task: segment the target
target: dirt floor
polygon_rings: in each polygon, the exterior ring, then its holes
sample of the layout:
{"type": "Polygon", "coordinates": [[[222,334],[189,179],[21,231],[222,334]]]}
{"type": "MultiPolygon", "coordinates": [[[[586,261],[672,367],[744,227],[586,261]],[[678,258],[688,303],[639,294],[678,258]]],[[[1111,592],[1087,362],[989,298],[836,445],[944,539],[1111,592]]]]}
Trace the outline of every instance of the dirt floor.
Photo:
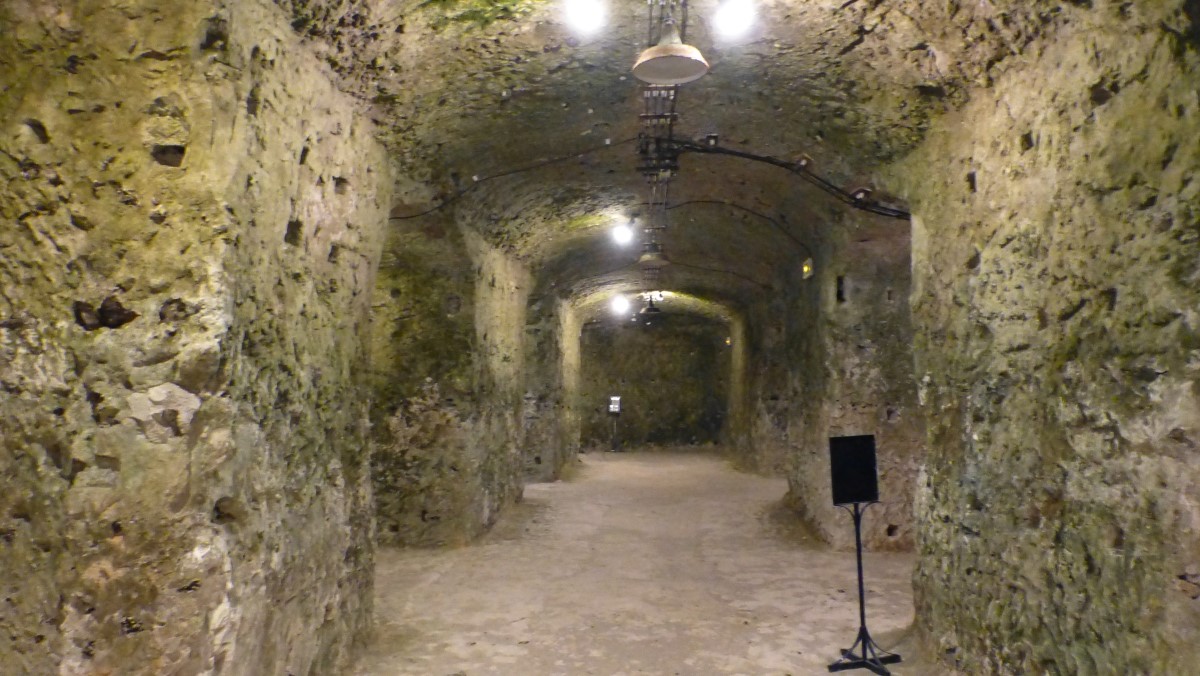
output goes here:
{"type": "MultiPolygon", "coordinates": [[[[693,452],[586,454],[570,480],[526,487],[524,500],[476,545],[450,550],[382,550],[378,555],[375,640],[355,671],[360,675],[419,674],[425,676],[624,674],[780,674],[811,675],[828,673],[826,667],[855,637],[858,624],[854,555],[825,548],[779,514],[778,502],[786,490],[785,481],[737,472],[719,457],[693,452]]],[[[905,663],[892,667],[893,674],[926,676],[939,671],[912,659],[908,627],[912,623],[911,554],[866,554],[865,563],[868,593],[868,624],[881,645],[904,653],[905,663]]]]}

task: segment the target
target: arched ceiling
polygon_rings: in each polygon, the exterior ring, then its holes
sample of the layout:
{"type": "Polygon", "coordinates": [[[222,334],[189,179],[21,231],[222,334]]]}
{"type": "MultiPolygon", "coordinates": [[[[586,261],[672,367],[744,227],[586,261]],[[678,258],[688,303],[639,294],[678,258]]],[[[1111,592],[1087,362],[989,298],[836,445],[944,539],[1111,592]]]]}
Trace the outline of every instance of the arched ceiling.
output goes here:
{"type": "MultiPolygon", "coordinates": [[[[742,314],[735,306],[706,297],[679,292],[665,291],[655,303],[665,316],[678,315],[692,315],[727,324],[735,324],[743,321],[742,314]]],[[[610,301],[620,292],[612,290],[597,290],[579,294],[572,298],[570,306],[583,323],[595,321],[624,321],[625,317],[613,318],[609,306],[610,301]]],[[[632,305],[631,314],[636,314],[644,304],[640,298],[629,295],[632,305]]]]}
{"type": "MultiPolygon", "coordinates": [[[[636,248],[618,249],[606,237],[613,218],[636,216],[647,192],[635,165],[641,88],[629,69],[647,39],[647,5],[640,0],[608,0],[609,23],[592,37],[579,36],[564,25],[560,0],[276,0],[336,73],[343,87],[366,101],[407,185],[425,186],[402,194],[397,214],[417,214],[448,200],[455,218],[532,267],[542,288],[565,298],[639,288],[636,248]]],[[[714,38],[712,22],[718,0],[692,0],[686,41],[700,48],[713,67],[707,76],[680,89],[678,136],[689,140],[719,133],[722,145],[783,158],[813,157],[816,170],[845,188],[857,187],[881,164],[902,155],[919,141],[930,117],[961,95],[962,85],[985,78],[1011,49],[1063,11],[1055,1],[923,3],[917,0],[758,0],[759,20],[749,36],[727,45],[714,38]]],[[[662,286],[739,305],[770,287],[781,268],[802,259],[840,205],[781,169],[734,158],[685,155],[672,191],[671,228],[665,239],[668,256],[676,262],[663,277],[662,286]]]]}
{"type": "MultiPolygon", "coordinates": [[[[376,104],[377,117],[405,159],[426,159],[444,167],[458,167],[486,158],[489,168],[514,166],[529,158],[560,153],[565,148],[635,136],[639,89],[629,69],[647,39],[647,5],[640,0],[609,0],[609,23],[593,36],[581,36],[563,24],[561,3],[524,0],[294,0],[279,3],[292,12],[296,29],[312,38],[349,87],[376,104]]],[[[689,12],[688,41],[701,49],[713,67],[709,76],[685,88],[685,128],[697,133],[720,132],[734,142],[751,143],[764,151],[820,151],[810,146],[836,146],[836,156],[887,158],[912,145],[922,131],[930,101],[942,95],[937,52],[907,13],[872,1],[762,0],[761,18],[751,34],[729,45],[715,40],[711,24],[717,0],[693,0],[689,12]]]]}
{"type": "MultiPolygon", "coordinates": [[[[771,288],[781,266],[813,254],[807,243],[812,200],[819,200],[827,210],[832,205],[826,196],[805,186],[788,173],[766,165],[744,166],[746,161],[727,157],[697,157],[684,159],[685,169],[673,184],[669,228],[662,238],[671,264],[663,273],[663,281],[672,288],[693,293],[716,293],[732,299],[746,299],[771,288]]],[[[588,177],[557,169],[549,178],[540,171],[483,184],[456,204],[456,216],[535,268],[542,290],[565,298],[599,288],[630,288],[641,284],[641,268],[635,265],[641,249],[638,240],[622,248],[610,240],[611,229],[620,222],[644,223],[646,199],[631,161],[623,181],[591,182],[588,177]]]]}

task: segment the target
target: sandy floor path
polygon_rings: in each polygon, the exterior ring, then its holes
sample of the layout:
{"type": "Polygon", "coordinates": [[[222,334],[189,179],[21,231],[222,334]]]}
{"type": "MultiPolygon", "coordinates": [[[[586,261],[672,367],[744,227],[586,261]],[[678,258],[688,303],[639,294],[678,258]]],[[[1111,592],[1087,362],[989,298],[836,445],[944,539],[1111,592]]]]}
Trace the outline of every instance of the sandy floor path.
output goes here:
{"type": "MultiPolygon", "coordinates": [[[[858,626],[853,554],[829,551],[771,517],[786,488],[784,481],[739,473],[713,455],[665,453],[586,454],[572,480],[526,487],[525,500],[479,543],[468,547],[439,551],[383,550],[378,555],[375,641],[357,667],[357,675],[476,675],[673,674],[823,674],[839,648],[850,646],[858,626]]],[[[912,621],[911,555],[868,554],[865,560],[870,628],[885,648],[894,647],[912,621]]],[[[911,663],[894,667],[894,674],[931,674],[929,667],[911,663]]]]}

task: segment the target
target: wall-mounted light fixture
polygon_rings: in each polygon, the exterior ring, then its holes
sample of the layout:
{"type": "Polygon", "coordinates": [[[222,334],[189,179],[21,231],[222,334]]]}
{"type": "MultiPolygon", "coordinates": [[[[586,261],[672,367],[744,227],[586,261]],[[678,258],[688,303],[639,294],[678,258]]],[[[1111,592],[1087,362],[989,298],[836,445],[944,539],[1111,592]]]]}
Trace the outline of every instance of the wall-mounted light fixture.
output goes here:
{"type": "Polygon", "coordinates": [[[802,264],[802,273],[803,279],[808,279],[812,277],[814,273],[814,263],[812,258],[806,258],[802,264]]]}

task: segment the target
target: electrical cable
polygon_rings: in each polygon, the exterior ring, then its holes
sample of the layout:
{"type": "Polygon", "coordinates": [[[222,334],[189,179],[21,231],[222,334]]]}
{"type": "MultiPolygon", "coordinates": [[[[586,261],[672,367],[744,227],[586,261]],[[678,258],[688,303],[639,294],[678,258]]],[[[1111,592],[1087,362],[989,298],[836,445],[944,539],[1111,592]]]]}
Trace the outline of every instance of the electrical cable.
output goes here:
{"type": "Polygon", "coordinates": [[[912,215],[904,210],[891,207],[869,200],[855,197],[855,195],[842,189],[798,163],[762,155],[711,145],[702,144],[689,141],[672,140],[675,149],[681,152],[693,152],[703,154],[722,154],[765,163],[788,170],[827,193],[834,196],[844,203],[854,208],[897,219],[910,220],[912,215]]]}

